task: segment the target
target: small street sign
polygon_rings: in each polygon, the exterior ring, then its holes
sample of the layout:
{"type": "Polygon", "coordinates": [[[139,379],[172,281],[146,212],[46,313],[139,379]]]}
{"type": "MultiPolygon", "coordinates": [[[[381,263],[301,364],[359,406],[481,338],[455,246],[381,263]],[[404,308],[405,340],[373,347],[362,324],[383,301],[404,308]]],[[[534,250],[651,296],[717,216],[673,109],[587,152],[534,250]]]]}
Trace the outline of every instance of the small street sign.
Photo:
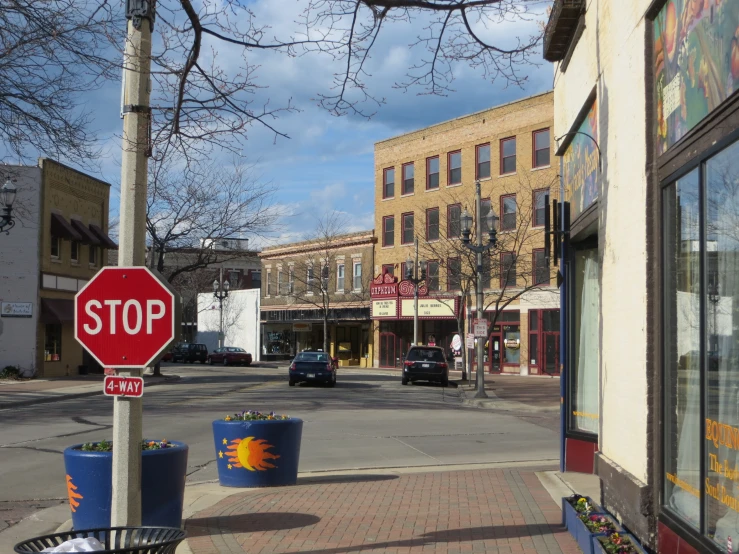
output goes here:
{"type": "Polygon", "coordinates": [[[75,337],[104,368],[142,368],[156,363],[166,348],[176,337],[176,313],[177,305],[175,294],[147,267],[104,267],[75,295],[75,337]]]}
{"type": "Polygon", "coordinates": [[[487,337],[488,323],[486,319],[475,319],[473,322],[474,337],[478,337],[483,338],[487,337]]]}
{"type": "Polygon", "coordinates": [[[467,333],[466,338],[466,348],[469,349],[473,349],[475,345],[475,335],[472,333],[467,333]]]}
{"type": "Polygon", "coordinates": [[[134,376],[116,376],[106,375],[104,382],[104,394],[108,396],[140,397],[143,395],[144,383],[143,378],[134,376]]]}

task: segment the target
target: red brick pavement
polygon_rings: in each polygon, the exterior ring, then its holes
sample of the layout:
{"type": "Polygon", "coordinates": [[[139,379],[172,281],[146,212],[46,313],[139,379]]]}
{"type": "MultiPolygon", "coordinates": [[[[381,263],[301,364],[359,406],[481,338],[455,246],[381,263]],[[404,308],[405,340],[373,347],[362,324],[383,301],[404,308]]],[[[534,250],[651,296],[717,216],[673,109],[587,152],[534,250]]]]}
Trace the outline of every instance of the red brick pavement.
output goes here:
{"type": "Polygon", "coordinates": [[[416,553],[543,553],[572,554],[581,553],[573,539],[561,525],[561,507],[554,502],[531,470],[501,469],[475,470],[379,476],[356,476],[327,478],[324,482],[308,481],[293,487],[237,493],[187,521],[188,542],[194,554],[267,553],[307,553],[336,554],[353,552],[416,553]]]}

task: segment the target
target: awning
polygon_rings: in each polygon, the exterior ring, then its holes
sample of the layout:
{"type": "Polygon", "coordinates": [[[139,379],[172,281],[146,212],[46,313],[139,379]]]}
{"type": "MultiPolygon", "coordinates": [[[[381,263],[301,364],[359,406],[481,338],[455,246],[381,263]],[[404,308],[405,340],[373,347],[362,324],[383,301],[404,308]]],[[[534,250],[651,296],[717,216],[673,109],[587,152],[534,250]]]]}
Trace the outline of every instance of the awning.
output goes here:
{"type": "Polygon", "coordinates": [[[70,240],[82,241],[82,237],[71,225],[64,217],[56,213],[51,213],[51,235],[70,240]]]}
{"type": "Polygon", "coordinates": [[[41,298],[41,321],[44,323],[53,323],[62,324],[74,321],[74,301],[66,299],[53,299],[41,298]]]}
{"type": "Polygon", "coordinates": [[[105,248],[117,250],[118,249],[118,245],[104,233],[100,227],[91,223],[89,226],[90,231],[98,238],[102,246],[105,248]]]}
{"type": "Polygon", "coordinates": [[[82,221],[75,219],[71,219],[71,224],[75,231],[77,231],[82,237],[82,243],[90,245],[97,246],[101,245],[101,242],[82,221]]]}

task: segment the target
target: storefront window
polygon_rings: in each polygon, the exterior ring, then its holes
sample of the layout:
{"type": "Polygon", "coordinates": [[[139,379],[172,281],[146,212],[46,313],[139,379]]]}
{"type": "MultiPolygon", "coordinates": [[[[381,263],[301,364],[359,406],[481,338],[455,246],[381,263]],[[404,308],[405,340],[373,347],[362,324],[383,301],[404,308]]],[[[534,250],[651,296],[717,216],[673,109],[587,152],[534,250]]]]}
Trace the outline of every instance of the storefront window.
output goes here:
{"type": "Polygon", "coordinates": [[[726,548],[731,537],[739,537],[739,391],[737,376],[739,372],[739,205],[739,143],[734,143],[676,182],[666,187],[663,195],[665,269],[664,280],[665,388],[664,485],[663,504],[673,513],[714,541],[721,548],[726,548]]]}
{"type": "Polygon", "coordinates": [[[45,327],[45,334],[44,361],[48,362],[51,361],[61,361],[62,337],[62,329],[61,325],[55,324],[47,324],[45,327]]]}
{"type": "Polygon", "coordinates": [[[665,414],[666,446],[664,503],[695,527],[699,527],[700,507],[700,405],[700,340],[699,317],[700,310],[699,209],[699,190],[698,169],[665,190],[664,196],[665,222],[665,329],[666,333],[665,352],[665,386],[671,400],[665,414]]]}
{"type": "Polygon", "coordinates": [[[570,428],[570,430],[598,434],[599,410],[599,303],[600,298],[598,253],[597,249],[575,251],[574,329],[573,333],[574,345],[572,354],[574,363],[573,363],[570,428]]]}

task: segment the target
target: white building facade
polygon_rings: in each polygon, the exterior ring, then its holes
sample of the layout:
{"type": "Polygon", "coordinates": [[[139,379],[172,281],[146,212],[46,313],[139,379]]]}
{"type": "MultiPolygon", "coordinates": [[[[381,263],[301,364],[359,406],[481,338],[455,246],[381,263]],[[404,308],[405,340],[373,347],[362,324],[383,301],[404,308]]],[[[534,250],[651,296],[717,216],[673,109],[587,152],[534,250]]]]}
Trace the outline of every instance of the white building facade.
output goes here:
{"type": "Polygon", "coordinates": [[[261,361],[260,330],[260,289],[232,290],[221,304],[212,293],[198,293],[197,336],[196,342],[205,344],[210,352],[218,347],[222,317],[223,346],[241,347],[252,355],[253,361],[261,361]]]}

